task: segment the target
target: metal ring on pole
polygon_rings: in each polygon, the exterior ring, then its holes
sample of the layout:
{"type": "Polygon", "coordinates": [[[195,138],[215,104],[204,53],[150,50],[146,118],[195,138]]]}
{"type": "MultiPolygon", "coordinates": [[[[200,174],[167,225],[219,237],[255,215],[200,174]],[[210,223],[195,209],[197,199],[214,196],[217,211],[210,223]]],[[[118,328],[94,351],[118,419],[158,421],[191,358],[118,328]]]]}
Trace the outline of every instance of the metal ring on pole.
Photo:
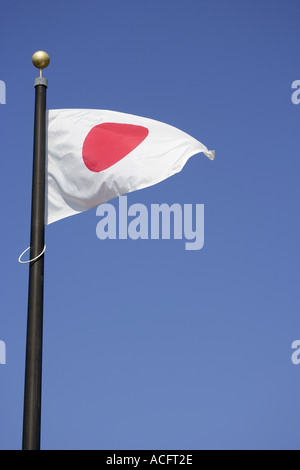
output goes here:
{"type": "Polygon", "coordinates": [[[30,263],[36,260],[41,257],[44,253],[46,249],[46,244],[45,244],[43,249],[41,253],[37,256],[34,258],[30,260],[25,261],[21,261],[22,256],[31,248],[29,247],[25,250],[23,252],[19,257],[18,259],[19,263],[23,264],[30,263]]]}

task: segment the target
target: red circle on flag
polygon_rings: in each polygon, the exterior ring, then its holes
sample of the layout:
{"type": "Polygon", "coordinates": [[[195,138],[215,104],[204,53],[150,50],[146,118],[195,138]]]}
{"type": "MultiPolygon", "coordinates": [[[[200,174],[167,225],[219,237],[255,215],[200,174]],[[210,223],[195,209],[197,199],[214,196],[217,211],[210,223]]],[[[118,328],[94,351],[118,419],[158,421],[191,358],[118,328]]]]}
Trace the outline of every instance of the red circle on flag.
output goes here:
{"type": "Polygon", "coordinates": [[[107,122],[94,126],[87,135],[84,141],[82,149],[82,157],[86,166],[90,171],[99,172],[104,170],[110,167],[119,161],[135,149],[139,145],[142,143],[149,133],[149,131],[146,127],[129,124],[111,123],[107,122]]]}

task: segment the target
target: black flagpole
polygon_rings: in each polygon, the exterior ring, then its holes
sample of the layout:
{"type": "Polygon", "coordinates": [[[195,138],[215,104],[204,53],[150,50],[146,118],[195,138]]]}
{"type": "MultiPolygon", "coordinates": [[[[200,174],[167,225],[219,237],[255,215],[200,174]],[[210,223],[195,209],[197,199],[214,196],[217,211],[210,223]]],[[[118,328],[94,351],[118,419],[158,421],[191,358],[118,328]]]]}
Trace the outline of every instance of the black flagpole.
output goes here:
{"type": "Polygon", "coordinates": [[[49,63],[49,55],[42,51],[38,51],[32,58],[33,64],[40,69],[40,77],[35,80],[35,107],[34,130],[33,166],[32,185],[31,218],[30,260],[37,259],[29,263],[29,271],[28,308],[25,377],[22,450],[40,450],[41,406],[42,376],[42,353],[43,331],[43,301],[44,279],[44,257],[43,253],[44,247],[45,205],[45,176],[46,132],[46,101],[47,79],[42,76],[42,71],[49,63]]]}

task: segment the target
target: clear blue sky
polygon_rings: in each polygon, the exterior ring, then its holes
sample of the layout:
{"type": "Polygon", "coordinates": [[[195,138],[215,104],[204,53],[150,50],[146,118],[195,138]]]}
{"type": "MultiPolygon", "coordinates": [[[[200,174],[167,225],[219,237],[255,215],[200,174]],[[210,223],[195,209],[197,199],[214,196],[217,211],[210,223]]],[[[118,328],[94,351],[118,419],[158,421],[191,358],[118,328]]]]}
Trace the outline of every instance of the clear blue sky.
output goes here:
{"type": "Polygon", "coordinates": [[[34,78],[39,74],[30,61],[34,51],[47,50],[52,60],[44,75],[48,78],[47,108],[104,108],[153,118],[178,127],[217,151],[214,163],[202,155],[191,158],[181,172],[158,185],[129,194],[127,203],[205,204],[205,244],[201,251],[185,251],[183,240],[99,240],[96,235],[97,218],[95,209],[49,225],[46,232],[42,423],[42,449],[300,449],[300,367],[291,362],[291,343],[300,338],[299,293],[299,238],[300,105],[293,105],[291,83],[300,79],[299,44],[300,3],[296,0],[183,0],[13,1],[1,3],[0,56],[0,79],[6,83],[6,105],[0,105],[0,130],[2,223],[0,340],[6,343],[7,361],[0,368],[0,449],[21,449],[27,309],[28,266],[17,263],[19,255],[29,244],[33,132],[34,78]]]}

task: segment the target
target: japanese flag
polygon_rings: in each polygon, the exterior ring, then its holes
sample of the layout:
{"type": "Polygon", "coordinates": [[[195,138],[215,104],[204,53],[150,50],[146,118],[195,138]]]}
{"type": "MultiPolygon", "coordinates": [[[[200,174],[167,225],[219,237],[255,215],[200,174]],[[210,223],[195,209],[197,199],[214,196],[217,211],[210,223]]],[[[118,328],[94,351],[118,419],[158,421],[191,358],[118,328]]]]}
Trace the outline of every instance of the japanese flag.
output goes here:
{"type": "Polygon", "coordinates": [[[121,195],[156,184],[180,171],[191,156],[203,152],[209,159],[214,159],[214,151],[209,151],[203,144],[179,129],[158,121],[142,117],[106,110],[82,109],[48,110],[46,198],[46,225],[61,219],[87,210],[121,195]]]}

